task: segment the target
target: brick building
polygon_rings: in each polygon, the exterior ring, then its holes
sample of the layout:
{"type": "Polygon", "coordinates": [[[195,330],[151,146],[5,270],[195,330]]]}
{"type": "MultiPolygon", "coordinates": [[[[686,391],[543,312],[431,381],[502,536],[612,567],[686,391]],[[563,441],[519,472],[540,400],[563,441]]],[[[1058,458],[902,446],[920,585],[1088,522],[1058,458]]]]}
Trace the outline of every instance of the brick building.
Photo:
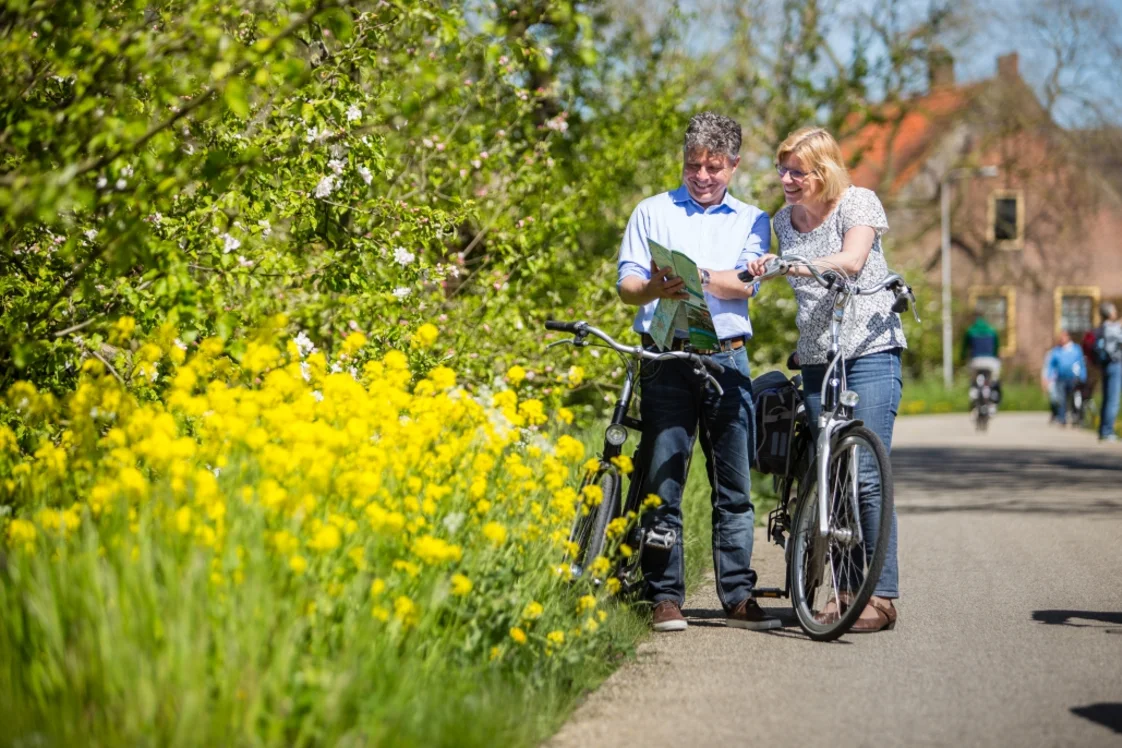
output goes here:
{"type": "Polygon", "coordinates": [[[1002,334],[1002,357],[1014,375],[1034,377],[1058,330],[1067,329],[1078,341],[1084,332],[1099,323],[1099,301],[1122,300],[1122,188],[1119,153],[1108,146],[1117,139],[1062,129],[1048,115],[1019,74],[1016,53],[997,59],[997,73],[992,79],[961,85],[954,82],[953,60],[943,56],[931,67],[929,93],[894,107],[885,107],[873,121],[842,142],[856,184],[876,190],[885,204],[892,229],[887,237],[894,267],[923,271],[929,283],[928,291],[937,293],[941,283],[940,185],[949,171],[963,169],[952,183],[951,238],[953,308],[956,344],[978,308],[1002,334]],[[971,167],[997,166],[998,176],[990,178],[973,175],[971,167]]]}

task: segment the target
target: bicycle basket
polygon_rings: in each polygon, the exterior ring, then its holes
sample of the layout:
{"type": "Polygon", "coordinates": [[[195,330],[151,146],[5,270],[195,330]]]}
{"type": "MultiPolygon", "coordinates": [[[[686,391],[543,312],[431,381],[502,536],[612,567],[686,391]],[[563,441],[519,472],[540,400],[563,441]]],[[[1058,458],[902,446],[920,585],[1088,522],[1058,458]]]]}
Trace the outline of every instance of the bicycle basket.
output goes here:
{"type": "Polygon", "coordinates": [[[756,441],[755,450],[755,470],[767,474],[787,476],[791,468],[792,450],[796,426],[800,420],[806,418],[805,409],[799,391],[794,382],[781,372],[773,371],[759,376],[752,383],[755,406],[756,441]]]}

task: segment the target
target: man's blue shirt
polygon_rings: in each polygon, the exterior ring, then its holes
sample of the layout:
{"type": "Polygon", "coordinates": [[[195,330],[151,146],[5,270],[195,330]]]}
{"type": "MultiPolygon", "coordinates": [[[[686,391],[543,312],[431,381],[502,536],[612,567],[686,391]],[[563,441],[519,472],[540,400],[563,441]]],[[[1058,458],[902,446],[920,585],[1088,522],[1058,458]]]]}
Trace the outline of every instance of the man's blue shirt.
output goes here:
{"type": "Polygon", "coordinates": [[[1045,361],[1044,378],[1050,380],[1084,382],[1086,378],[1086,368],[1082,349],[1072,341],[1063,346],[1056,346],[1051,349],[1045,361]]]}
{"type": "MultiPolygon", "coordinates": [[[[768,252],[771,238],[770,219],[766,213],[729,195],[727,190],[720,204],[703,209],[690,195],[683,184],[678,189],[645,199],[636,208],[630,217],[620,249],[617,286],[625,277],[634,276],[649,280],[651,257],[648,240],[652,239],[671,250],[677,250],[691,258],[699,267],[714,270],[744,269],[751,260],[768,252]]],[[[725,339],[742,335],[752,337],[747,300],[727,300],[705,293],[718,338],[725,339]]],[[[648,332],[658,300],[639,307],[632,329],[640,333],[648,332]]]]}

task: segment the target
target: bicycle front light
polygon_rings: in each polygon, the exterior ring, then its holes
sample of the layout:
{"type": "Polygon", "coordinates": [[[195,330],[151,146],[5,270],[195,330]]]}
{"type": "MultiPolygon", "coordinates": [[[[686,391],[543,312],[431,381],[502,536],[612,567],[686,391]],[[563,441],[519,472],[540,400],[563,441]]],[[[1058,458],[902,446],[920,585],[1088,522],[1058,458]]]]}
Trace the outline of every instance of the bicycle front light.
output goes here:
{"type": "Polygon", "coordinates": [[[627,429],[620,424],[611,424],[606,431],[606,439],[610,445],[617,447],[623,445],[627,438],[628,434],[627,429]]]}
{"type": "Polygon", "coordinates": [[[855,391],[849,390],[845,390],[840,395],[839,400],[841,404],[849,408],[855,408],[859,401],[859,396],[855,391]]]}

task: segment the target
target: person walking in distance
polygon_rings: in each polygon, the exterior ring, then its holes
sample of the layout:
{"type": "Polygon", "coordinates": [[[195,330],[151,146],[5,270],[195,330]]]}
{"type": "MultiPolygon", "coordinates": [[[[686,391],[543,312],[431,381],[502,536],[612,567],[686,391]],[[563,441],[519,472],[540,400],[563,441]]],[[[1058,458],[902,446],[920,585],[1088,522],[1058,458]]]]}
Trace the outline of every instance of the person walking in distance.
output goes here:
{"type": "Polygon", "coordinates": [[[1103,397],[1099,433],[1100,441],[1116,441],[1117,437],[1114,432],[1114,428],[1119,409],[1120,392],[1122,392],[1122,324],[1119,320],[1116,306],[1110,302],[1104,302],[1100,309],[1103,321],[1096,333],[1094,348],[1094,358],[1101,368],[1103,397]]]}
{"type": "MultiPolygon", "coordinates": [[[[650,239],[695,261],[720,346],[708,353],[725,368],[717,378],[725,394],[702,386],[688,361],[643,362],[640,372],[642,435],[632,489],[659,496],[662,504],[644,517],[644,525],[671,541],[664,550],[646,546],[641,559],[646,598],[653,604],[652,625],[655,631],[682,631],[688,624],[681,612],[685,591],[681,501],[695,436],[700,436],[710,478],[713,513],[713,556],[718,596],[731,626],[758,630],[779,627],[779,620],[767,615],[752,596],[757,574],[750,568],[755,511],[750,496],[750,461],[753,450],[751,383],[746,345],[752,335],[747,304],[756,287],[740,282],[736,273],[769,248],[771,231],[768,214],[729,195],[728,185],[739,164],[741,126],[729,117],[706,111],[691,118],[684,137],[682,186],[642,201],[631,215],[619,253],[617,291],[623,303],[639,307],[633,326],[649,350],[660,350],[648,333],[657,303],[685,297],[683,279],[669,276],[670,268],[660,268],[651,260],[650,239]]],[[[681,349],[688,333],[678,329],[672,347],[681,349]]]]}
{"type": "Polygon", "coordinates": [[[1071,336],[1066,330],[1062,330],[1057,337],[1056,345],[1047,354],[1042,372],[1041,384],[1043,389],[1049,396],[1052,406],[1052,421],[1066,426],[1068,404],[1072,400],[1076,387],[1086,380],[1086,365],[1082,349],[1072,341],[1071,336]]]}

